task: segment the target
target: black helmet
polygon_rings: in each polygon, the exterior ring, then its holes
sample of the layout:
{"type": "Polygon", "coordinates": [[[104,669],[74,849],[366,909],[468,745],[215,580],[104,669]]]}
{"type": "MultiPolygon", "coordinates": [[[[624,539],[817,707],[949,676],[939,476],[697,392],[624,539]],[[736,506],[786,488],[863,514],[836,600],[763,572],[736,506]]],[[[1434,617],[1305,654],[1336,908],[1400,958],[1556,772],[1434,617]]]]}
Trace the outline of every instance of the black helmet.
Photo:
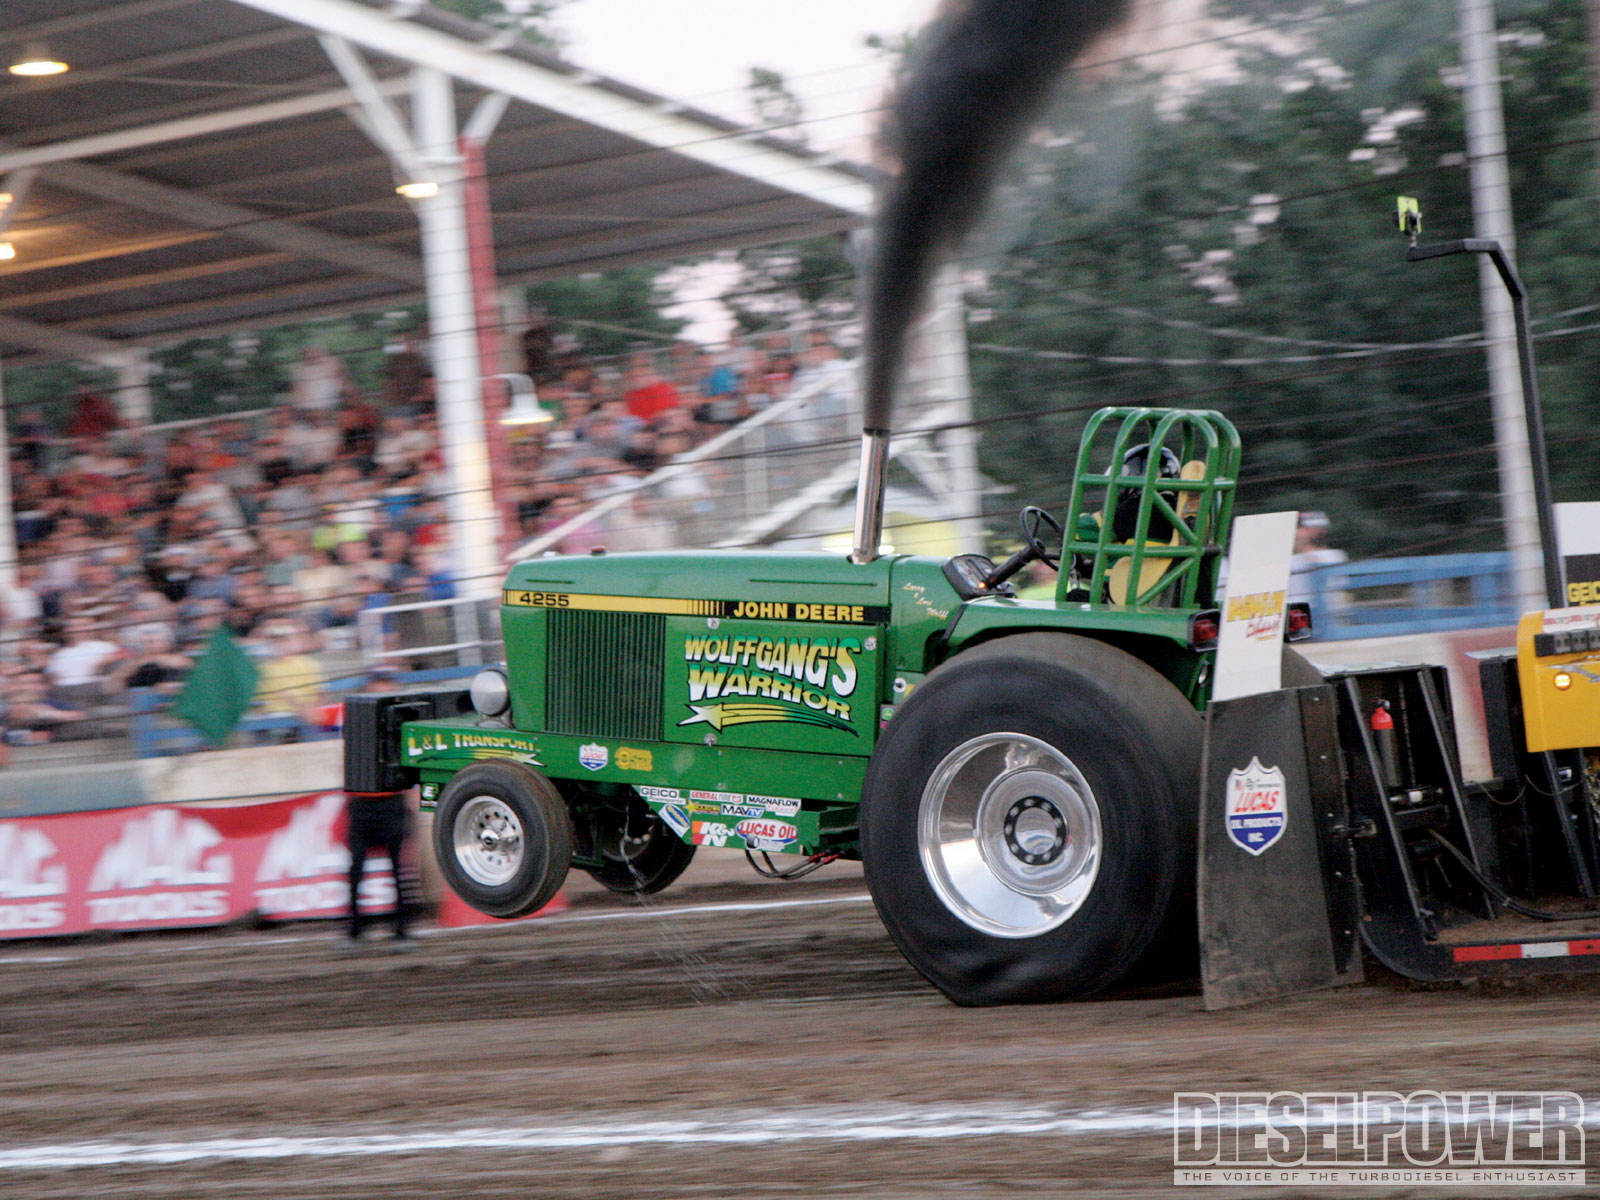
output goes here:
{"type": "MultiPolygon", "coordinates": [[[[1125,453],[1122,464],[1122,475],[1127,476],[1143,476],[1147,470],[1150,447],[1148,443],[1142,443],[1129,448],[1125,453]]],[[[1178,457],[1170,448],[1162,446],[1158,478],[1178,478],[1181,469],[1178,457]]]]}

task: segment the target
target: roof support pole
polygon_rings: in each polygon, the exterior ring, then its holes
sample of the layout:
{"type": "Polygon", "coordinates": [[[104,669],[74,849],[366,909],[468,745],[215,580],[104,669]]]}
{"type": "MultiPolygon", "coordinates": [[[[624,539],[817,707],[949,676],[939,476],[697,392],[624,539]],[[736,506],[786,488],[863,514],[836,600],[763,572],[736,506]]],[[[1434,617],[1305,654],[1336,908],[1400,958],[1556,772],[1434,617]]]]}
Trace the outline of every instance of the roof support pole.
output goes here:
{"type": "Polygon", "coordinates": [[[153,401],[149,384],[150,362],[148,351],[142,349],[129,350],[117,369],[116,407],[124,424],[136,427],[151,423],[153,416],[153,401]]]}
{"type": "Polygon", "coordinates": [[[8,172],[0,181],[0,233],[4,233],[10,227],[25,201],[32,184],[38,172],[32,167],[8,172]]]}
{"type": "Polygon", "coordinates": [[[940,500],[954,529],[961,553],[982,553],[984,549],[983,520],[983,489],[977,461],[977,434],[972,425],[971,388],[968,357],[965,312],[959,264],[947,263],[936,277],[929,313],[918,329],[914,351],[920,386],[918,400],[925,408],[948,407],[955,422],[935,436],[942,453],[946,489],[940,500]]]}
{"type": "Polygon", "coordinates": [[[403,171],[406,179],[425,180],[429,175],[417,156],[413,142],[388,97],[384,95],[359,54],[342,38],[324,34],[319,36],[319,41],[328,57],[357,98],[364,118],[363,130],[403,171]]]}
{"type": "Polygon", "coordinates": [[[13,514],[10,463],[9,434],[4,401],[3,366],[0,366],[0,587],[8,592],[16,586],[18,579],[18,555],[13,514]]]}
{"type": "Polygon", "coordinates": [[[588,86],[580,79],[509,53],[498,53],[490,46],[476,45],[355,0],[235,0],[243,5],[344,39],[377,54],[448,73],[466,82],[598,127],[850,213],[864,214],[872,210],[871,185],[805,156],[793,154],[756,139],[711,135],[701,121],[660,110],[658,103],[588,86]]]}
{"type": "Polygon", "coordinates": [[[520,542],[521,530],[516,507],[507,490],[510,469],[508,435],[501,421],[507,410],[509,383],[501,377],[501,334],[488,181],[482,142],[464,133],[459,140],[464,207],[468,234],[473,301],[481,377],[488,385],[481,392],[494,503],[500,517],[501,548],[508,548],[520,542]]]}
{"type": "Polygon", "coordinates": [[[413,71],[412,111],[417,152],[436,170],[437,194],[414,202],[420,222],[434,365],[439,434],[448,475],[447,509],[451,523],[456,572],[464,595],[483,594],[493,589],[503,574],[496,549],[498,522],[492,495],[489,455],[485,433],[481,375],[463,178],[457,156],[457,132],[452,79],[428,67],[413,71]]]}

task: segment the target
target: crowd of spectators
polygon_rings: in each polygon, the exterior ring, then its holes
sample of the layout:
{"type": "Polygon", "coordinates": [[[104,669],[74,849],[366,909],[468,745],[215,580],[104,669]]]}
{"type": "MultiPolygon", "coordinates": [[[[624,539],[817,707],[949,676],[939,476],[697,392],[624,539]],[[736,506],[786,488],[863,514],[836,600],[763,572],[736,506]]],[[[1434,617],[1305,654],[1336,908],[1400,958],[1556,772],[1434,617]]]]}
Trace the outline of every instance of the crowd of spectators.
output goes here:
{"type": "MultiPolygon", "coordinates": [[[[15,745],[102,735],[139,695],[174,696],[221,625],[261,664],[256,710],[313,719],[324,703],[325,660],[355,647],[362,612],[399,603],[448,599],[486,586],[457,577],[453,564],[440,433],[424,337],[409,335],[391,347],[377,394],[357,388],[341,360],[313,345],[294,367],[289,394],[266,415],[127,428],[106,396],[85,391],[59,430],[26,413],[12,436],[11,482],[19,561],[16,584],[0,594],[0,693],[6,742],[15,745]]],[[[783,334],[713,352],[684,342],[603,362],[589,359],[537,317],[521,340],[527,369],[551,421],[510,431],[501,480],[523,537],[536,536],[772,403],[802,377],[838,371],[838,352],[821,333],[796,341],[783,334]]],[[[601,540],[615,551],[673,544],[660,525],[686,518],[714,494],[714,482],[688,471],[670,487],[643,494],[603,526],[572,530],[555,548],[581,554],[601,540]]]]}

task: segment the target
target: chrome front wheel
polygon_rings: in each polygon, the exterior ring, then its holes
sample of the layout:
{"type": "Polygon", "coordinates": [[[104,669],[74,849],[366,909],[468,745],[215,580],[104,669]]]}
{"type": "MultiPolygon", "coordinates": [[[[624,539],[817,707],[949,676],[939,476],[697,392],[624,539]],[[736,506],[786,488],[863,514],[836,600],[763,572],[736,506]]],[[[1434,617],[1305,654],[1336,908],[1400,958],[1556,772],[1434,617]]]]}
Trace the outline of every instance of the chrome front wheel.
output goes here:
{"type": "Polygon", "coordinates": [[[521,869],[525,850],[525,836],[521,821],[506,802],[494,796],[474,796],[464,801],[456,813],[453,825],[453,843],[455,858],[462,871],[476,882],[489,887],[498,887],[512,880],[521,869]]]}

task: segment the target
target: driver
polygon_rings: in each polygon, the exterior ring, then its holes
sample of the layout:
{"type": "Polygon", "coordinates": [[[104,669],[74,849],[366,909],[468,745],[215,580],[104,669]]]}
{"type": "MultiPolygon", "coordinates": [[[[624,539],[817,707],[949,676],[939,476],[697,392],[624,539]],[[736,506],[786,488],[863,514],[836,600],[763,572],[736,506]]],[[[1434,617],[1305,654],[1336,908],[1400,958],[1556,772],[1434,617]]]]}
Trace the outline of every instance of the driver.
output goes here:
{"type": "MultiPolygon", "coordinates": [[[[1112,522],[1113,537],[1120,542],[1130,542],[1135,536],[1142,489],[1137,487],[1122,487],[1119,491],[1112,522]]],[[[1148,470],[1150,450],[1149,443],[1141,443],[1128,449],[1123,456],[1121,478],[1135,477],[1142,480],[1148,470]]],[[[1152,508],[1146,533],[1146,540],[1165,543],[1170,540],[1174,531],[1172,524],[1159,510],[1152,508]]],[[[1178,479],[1181,469],[1178,456],[1168,447],[1161,446],[1158,479],[1178,479]]],[[[1177,507],[1176,492],[1164,491],[1160,495],[1171,505],[1177,507]]]]}

